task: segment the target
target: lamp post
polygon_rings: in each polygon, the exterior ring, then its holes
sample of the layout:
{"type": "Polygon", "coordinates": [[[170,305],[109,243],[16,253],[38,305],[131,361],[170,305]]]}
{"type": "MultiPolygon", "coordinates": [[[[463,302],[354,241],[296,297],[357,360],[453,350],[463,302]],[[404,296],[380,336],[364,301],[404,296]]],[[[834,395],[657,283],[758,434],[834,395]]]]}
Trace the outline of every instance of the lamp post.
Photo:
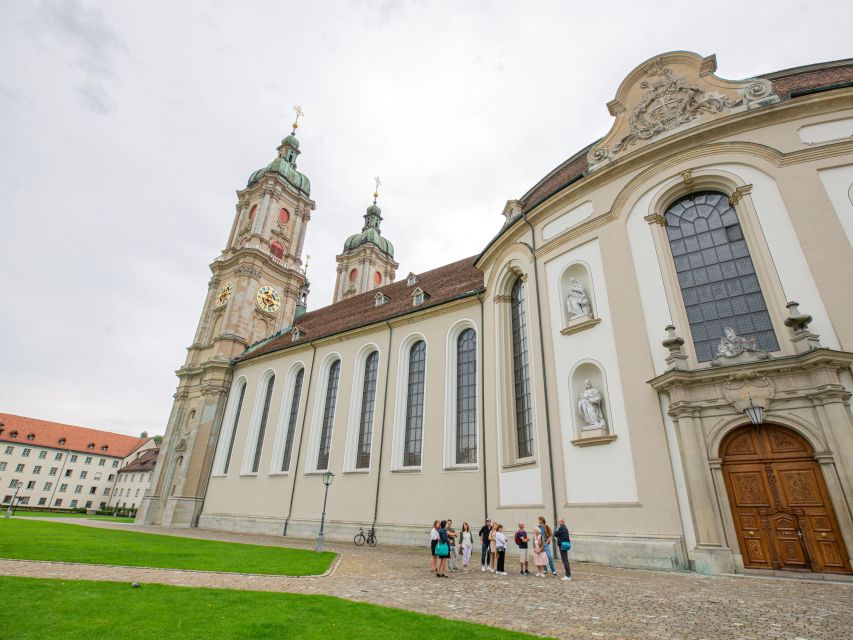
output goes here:
{"type": "Polygon", "coordinates": [[[321,524],[319,533],[316,544],[315,550],[319,552],[323,550],[324,534],[324,527],[327,501],[329,486],[331,485],[335,475],[331,471],[326,471],[323,475],[322,479],[325,486],[325,489],[323,507],[321,517],[321,524]]]}
{"type": "Polygon", "coordinates": [[[748,400],[748,405],[744,410],[753,425],[759,425],[763,423],[764,419],[764,407],[755,405],[751,397],[748,400]]]}

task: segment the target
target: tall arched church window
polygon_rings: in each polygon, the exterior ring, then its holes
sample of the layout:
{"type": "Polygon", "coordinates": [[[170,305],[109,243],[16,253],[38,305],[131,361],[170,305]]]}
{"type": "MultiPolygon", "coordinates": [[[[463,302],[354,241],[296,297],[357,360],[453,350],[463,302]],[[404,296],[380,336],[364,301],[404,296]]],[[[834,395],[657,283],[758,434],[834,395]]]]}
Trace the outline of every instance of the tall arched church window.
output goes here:
{"type": "Polygon", "coordinates": [[[369,469],[370,461],[376,390],[379,353],[374,351],[366,359],[365,366],[358,439],[356,459],[356,469],[369,469]]]}
{"type": "Polygon", "coordinates": [[[665,214],[667,235],[672,253],[698,361],[707,362],[715,358],[717,347],[727,328],[732,328],[740,336],[755,337],[759,348],[766,351],[777,351],[779,347],[746,241],[735,210],[725,194],[711,191],[692,193],[680,199],[670,206],[665,214]]]}
{"type": "Polygon", "coordinates": [[[461,332],[457,339],[456,378],[456,464],[463,464],[477,463],[477,436],[476,432],[477,416],[476,356],[477,342],[476,332],[471,327],[461,332]]]}
{"type": "Polygon", "coordinates": [[[304,369],[300,369],[295,378],[293,393],[291,400],[286,436],[284,452],[281,467],[281,471],[289,471],[290,462],[292,451],[296,424],[304,376],[304,369]]]}
{"type": "Polygon", "coordinates": [[[335,412],[340,370],[340,360],[336,360],[331,366],[329,370],[324,411],[316,468],[318,470],[327,470],[328,466],[335,412]]]}
{"type": "Polygon", "coordinates": [[[408,382],[407,395],[403,466],[420,466],[422,457],[422,448],[423,426],[426,351],[426,344],[422,339],[412,345],[409,352],[408,382]]]}
{"type": "Polygon", "coordinates": [[[272,394],[276,375],[272,375],[268,380],[265,393],[263,408],[256,441],[251,472],[258,473],[260,459],[265,432],[271,401],[272,394]]]}
{"type": "Polygon", "coordinates": [[[223,467],[223,474],[227,474],[228,472],[234,444],[242,406],[246,389],[246,383],[244,380],[240,389],[236,409],[228,438],[228,445],[223,467]]]}
{"type": "Polygon", "coordinates": [[[511,289],[511,310],[515,411],[515,422],[517,449],[517,458],[529,457],[533,455],[533,436],[529,365],[528,360],[528,347],[526,321],[526,307],[525,286],[523,280],[519,277],[511,289]]]}

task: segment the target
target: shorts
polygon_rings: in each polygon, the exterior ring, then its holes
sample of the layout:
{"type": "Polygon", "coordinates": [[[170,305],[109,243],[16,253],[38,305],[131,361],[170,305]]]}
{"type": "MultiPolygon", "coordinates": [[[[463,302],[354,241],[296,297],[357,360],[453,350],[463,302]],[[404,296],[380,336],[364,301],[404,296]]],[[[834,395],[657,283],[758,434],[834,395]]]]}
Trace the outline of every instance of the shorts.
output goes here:
{"type": "Polygon", "coordinates": [[[526,563],[527,561],[528,549],[526,548],[520,548],[519,551],[520,562],[522,563],[526,563]]]}

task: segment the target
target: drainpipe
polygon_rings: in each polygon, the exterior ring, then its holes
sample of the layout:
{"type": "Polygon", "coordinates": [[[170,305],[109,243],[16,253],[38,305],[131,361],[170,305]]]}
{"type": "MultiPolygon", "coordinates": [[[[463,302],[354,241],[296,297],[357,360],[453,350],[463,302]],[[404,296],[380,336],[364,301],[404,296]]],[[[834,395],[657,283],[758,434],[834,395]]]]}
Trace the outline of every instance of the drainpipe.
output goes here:
{"type": "Polygon", "coordinates": [[[289,523],[292,513],[292,509],[295,493],[295,488],[298,475],[297,473],[299,460],[303,438],[305,425],[310,405],[309,405],[314,362],[316,354],[316,348],[313,341],[310,344],[312,348],[312,355],[308,377],[308,387],[306,390],[306,399],[302,422],[300,428],[299,441],[296,450],[296,457],[293,468],[293,479],[290,499],[289,502],[288,514],[286,518],[282,535],[286,537],[289,523]]]}
{"type": "MultiPolygon", "coordinates": [[[[536,254],[536,248],[535,229],[526,216],[526,212],[521,215],[525,223],[530,227],[531,233],[532,247],[524,243],[530,251],[533,259],[534,289],[536,296],[537,316],[539,335],[540,355],[543,368],[542,373],[545,402],[545,412],[548,452],[549,472],[551,491],[553,515],[553,521],[556,526],[558,516],[555,486],[550,413],[549,394],[547,380],[542,317],[538,275],[538,264],[536,254]]],[[[553,555],[557,556],[557,548],[556,541],[552,536],[553,555]]]]}
{"type": "Polygon", "coordinates": [[[478,292],[477,296],[480,307],[480,333],[479,338],[481,362],[480,371],[480,411],[481,433],[481,450],[483,480],[483,492],[484,522],[488,515],[487,469],[485,422],[484,410],[485,408],[485,378],[484,357],[484,343],[483,339],[484,327],[484,305],[481,292],[478,292]]]}
{"type": "Polygon", "coordinates": [[[386,356],[386,363],[385,382],[383,396],[383,410],[380,428],[380,446],[377,472],[376,491],[373,518],[371,528],[374,529],[377,521],[380,490],[380,484],[382,471],[382,462],[384,443],[385,426],[387,410],[387,399],[389,383],[388,377],[390,372],[392,336],[393,329],[389,321],[385,320],[389,331],[388,338],[388,344],[386,356]]]}

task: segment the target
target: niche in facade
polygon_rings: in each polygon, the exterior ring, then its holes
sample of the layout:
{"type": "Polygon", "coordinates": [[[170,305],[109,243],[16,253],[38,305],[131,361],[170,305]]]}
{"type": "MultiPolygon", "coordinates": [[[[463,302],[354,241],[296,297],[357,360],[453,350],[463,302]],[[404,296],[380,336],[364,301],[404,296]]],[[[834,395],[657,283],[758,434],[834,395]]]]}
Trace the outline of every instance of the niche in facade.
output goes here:
{"type": "Polygon", "coordinates": [[[606,378],[600,366],[596,362],[584,361],[575,366],[570,374],[569,391],[571,398],[574,437],[572,443],[579,446],[608,443],[616,438],[613,432],[606,378]]]}
{"type": "Polygon", "coordinates": [[[597,312],[592,279],[588,265],[581,262],[576,262],[569,265],[561,274],[559,284],[562,324],[561,334],[566,335],[594,326],[600,322],[597,312]]]}

